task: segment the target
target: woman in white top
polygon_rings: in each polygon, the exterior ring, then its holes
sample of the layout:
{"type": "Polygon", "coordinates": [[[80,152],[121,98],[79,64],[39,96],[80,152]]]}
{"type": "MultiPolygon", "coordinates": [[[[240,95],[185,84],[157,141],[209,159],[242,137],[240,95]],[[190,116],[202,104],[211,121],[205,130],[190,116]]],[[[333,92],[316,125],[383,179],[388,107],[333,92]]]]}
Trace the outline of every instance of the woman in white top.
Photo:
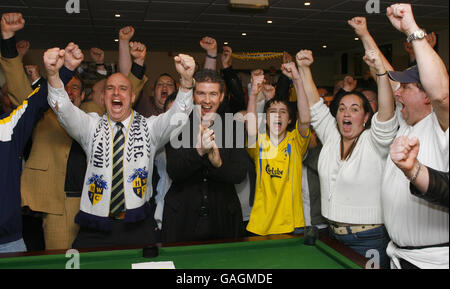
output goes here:
{"type": "Polygon", "coordinates": [[[380,197],[382,174],[386,159],[389,153],[389,147],[395,136],[398,125],[397,120],[394,116],[394,98],[386,70],[377,51],[373,50],[367,50],[364,59],[369,66],[376,71],[379,97],[379,110],[373,117],[369,102],[360,92],[350,92],[343,95],[339,102],[338,111],[335,119],[321,99],[315,86],[309,66],[313,63],[313,57],[311,51],[302,50],[297,54],[296,58],[303,81],[311,112],[311,123],[323,145],[319,160],[318,168],[321,186],[322,215],[329,220],[331,235],[362,255],[372,259],[382,267],[387,267],[389,262],[386,252],[389,237],[383,223],[380,197]]]}

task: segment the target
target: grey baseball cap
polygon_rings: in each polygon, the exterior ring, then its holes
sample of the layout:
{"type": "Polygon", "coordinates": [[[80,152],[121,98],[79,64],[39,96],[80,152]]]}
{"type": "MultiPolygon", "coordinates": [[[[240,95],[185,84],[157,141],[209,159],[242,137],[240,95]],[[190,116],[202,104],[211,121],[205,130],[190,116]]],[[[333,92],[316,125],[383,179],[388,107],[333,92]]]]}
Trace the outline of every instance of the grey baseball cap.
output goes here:
{"type": "Polygon", "coordinates": [[[402,83],[420,83],[420,77],[417,65],[414,65],[403,71],[388,71],[388,74],[391,79],[397,82],[402,83]]]}

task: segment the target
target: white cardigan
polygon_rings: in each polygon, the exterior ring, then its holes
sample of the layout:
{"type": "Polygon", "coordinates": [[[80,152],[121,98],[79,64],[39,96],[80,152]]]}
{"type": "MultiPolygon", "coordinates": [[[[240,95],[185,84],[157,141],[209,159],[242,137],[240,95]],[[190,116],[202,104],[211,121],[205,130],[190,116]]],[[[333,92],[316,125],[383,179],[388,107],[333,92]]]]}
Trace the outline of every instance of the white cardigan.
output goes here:
{"type": "Polygon", "coordinates": [[[310,108],[311,114],[311,123],[323,145],[319,158],[318,164],[321,192],[322,215],[331,221],[354,224],[383,224],[381,201],[381,185],[383,173],[390,146],[395,137],[398,127],[398,122],[396,116],[385,122],[377,122],[377,114],[373,115],[371,128],[366,130],[361,134],[349,159],[345,161],[341,160],[340,151],[340,144],[341,136],[338,130],[335,118],[330,114],[329,109],[321,100],[310,108]]]}

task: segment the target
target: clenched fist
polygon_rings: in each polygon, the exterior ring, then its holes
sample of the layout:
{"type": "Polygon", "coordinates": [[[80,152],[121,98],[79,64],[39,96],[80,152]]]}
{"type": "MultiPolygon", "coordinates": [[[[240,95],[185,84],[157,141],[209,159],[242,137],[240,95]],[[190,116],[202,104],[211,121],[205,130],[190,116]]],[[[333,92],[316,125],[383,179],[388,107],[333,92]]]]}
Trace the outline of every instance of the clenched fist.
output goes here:
{"type": "Polygon", "coordinates": [[[146,51],[147,51],[146,47],[143,43],[137,42],[130,42],[129,45],[130,49],[130,53],[136,63],[142,66],[144,65],[144,63],[146,55],[146,51]]]}
{"type": "Polygon", "coordinates": [[[64,65],[69,69],[73,71],[80,65],[84,58],[84,55],[78,45],[72,42],[71,42],[66,46],[65,50],[64,61],[64,65]]]}
{"type": "Polygon", "coordinates": [[[18,53],[21,58],[26,55],[29,50],[30,46],[30,42],[25,40],[22,40],[16,43],[16,48],[18,53]]]}
{"type": "Polygon", "coordinates": [[[294,62],[290,62],[282,64],[281,69],[283,74],[287,76],[287,77],[291,79],[296,80],[300,79],[300,75],[294,62]]]}
{"type": "Polygon", "coordinates": [[[23,18],[21,13],[6,13],[2,15],[1,24],[1,30],[3,39],[8,39],[14,36],[16,32],[24,28],[25,22],[23,18]]]}
{"type": "Polygon", "coordinates": [[[353,28],[355,32],[358,36],[363,37],[369,34],[367,27],[366,18],[364,17],[355,17],[350,20],[348,20],[348,24],[353,28]]]}
{"type": "Polygon", "coordinates": [[[212,56],[216,56],[217,54],[217,43],[215,39],[211,37],[203,37],[200,42],[200,46],[210,55],[212,56]]]}
{"type": "Polygon", "coordinates": [[[264,75],[263,73],[259,74],[259,73],[257,74],[252,74],[251,83],[251,87],[250,96],[254,97],[258,96],[261,91],[262,90],[265,83],[264,75]]]}
{"type": "Polygon", "coordinates": [[[129,41],[133,36],[135,31],[133,27],[131,26],[127,26],[121,29],[120,28],[119,34],[119,38],[120,40],[124,40],[129,41]]]}
{"type": "Polygon", "coordinates": [[[313,64],[314,60],[313,56],[312,51],[308,50],[302,50],[298,52],[296,56],[296,61],[299,68],[308,67],[313,64]]]}
{"type": "Polygon", "coordinates": [[[382,61],[380,55],[377,50],[373,49],[374,50],[367,50],[365,55],[363,58],[363,59],[367,64],[370,67],[376,70],[378,74],[382,74],[385,73],[385,69],[382,61]]]}
{"type": "Polygon", "coordinates": [[[230,67],[232,64],[232,48],[228,46],[224,46],[223,49],[223,51],[221,55],[222,66],[224,69],[230,67]]]}
{"type": "Polygon", "coordinates": [[[412,10],[411,4],[394,4],[387,8],[387,16],[394,27],[401,32],[408,36],[419,29],[415,21],[412,10]]]}
{"type": "Polygon", "coordinates": [[[104,63],[104,51],[101,49],[96,47],[92,47],[90,50],[90,54],[92,59],[93,59],[95,63],[100,64],[104,63]]]}
{"type": "Polygon", "coordinates": [[[414,137],[410,139],[406,136],[401,136],[394,140],[390,147],[390,156],[393,162],[402,170],[406,173],[410,172],[414,169],[414,165],[416,161],[418,155],[419,149],[420,144],[418,138],[414,137]]]}
{"type": "Polygon", "coordinates": [[[175,55],[174,60],[176,69],[179,74],[180,74],[181,78],[181,88],[185,88],[184,89],[192,87],[193,77],[195,69],[195,62],[194,58],[189,55],[181,54],[180,54],[176,56],[175,55]]]}
{"type": "Polygon", "coordinates": [[[45,68],[46,69],[48,78],[50,79],[53,77],[59,76],[59,69],[63,66],[64,62],[65,50],[58,48],[51,48],[46,51],[43,56],[43,60],[45,68]]]}

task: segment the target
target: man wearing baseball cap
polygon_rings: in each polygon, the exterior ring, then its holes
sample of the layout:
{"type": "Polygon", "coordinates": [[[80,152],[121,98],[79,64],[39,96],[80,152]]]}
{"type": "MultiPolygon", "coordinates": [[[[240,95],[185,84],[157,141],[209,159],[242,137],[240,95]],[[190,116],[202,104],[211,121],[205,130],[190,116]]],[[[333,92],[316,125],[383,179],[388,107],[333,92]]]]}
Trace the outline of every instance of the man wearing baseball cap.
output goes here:
{"type": "MultiPolygon", "coordinates": [[[[449,106],[448,102],[449,86],[449,77],[444,63],[425,38],[426,33],[418,27],[414,19],[411,4],[396,4],[387,8],[387,16],[395,28],[407,35],[407,41],[411,43],[416,56],[417,64],[402,72],[389,71],[389,78],[400,83],[399,88],[394,92],[397,103],[397,113],[400,125],[397,137],[402,136],[415,137],[419,139],[421,148],[418,157],[420,163],[437,170],[448,171],[449,167],[449,106]]],[[[385,224],[391,239],[387,249],[387,253],[391,259],[391,268],[449,268],[449,219],[448,208],[433,205],[411,194],[409,184],[417,177],[415,173],[407,178],[388,156],[382,186],[382,205],[385,224]]],[[[414,169],[417,173],[420,169],[420,165],[414,169]]]]}

